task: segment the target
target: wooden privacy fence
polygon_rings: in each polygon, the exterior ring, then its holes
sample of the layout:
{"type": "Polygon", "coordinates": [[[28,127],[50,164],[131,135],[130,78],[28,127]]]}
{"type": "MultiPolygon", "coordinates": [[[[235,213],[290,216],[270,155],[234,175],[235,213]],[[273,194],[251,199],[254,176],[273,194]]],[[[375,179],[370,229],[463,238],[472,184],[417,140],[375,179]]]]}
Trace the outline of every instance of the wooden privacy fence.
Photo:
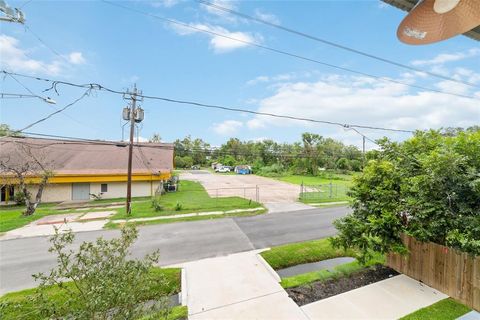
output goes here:
{"type": "Polygon", "coordinates": [[[480,256],[474,257],[465,253],[440,245],[433,243],[423,243],[403,234],[402,239],[409,252],[406,256],[391,253],[387,255],[387,265],[397,271],[422,282],[448,295],[462,303],[480,312],[480,256]]]}

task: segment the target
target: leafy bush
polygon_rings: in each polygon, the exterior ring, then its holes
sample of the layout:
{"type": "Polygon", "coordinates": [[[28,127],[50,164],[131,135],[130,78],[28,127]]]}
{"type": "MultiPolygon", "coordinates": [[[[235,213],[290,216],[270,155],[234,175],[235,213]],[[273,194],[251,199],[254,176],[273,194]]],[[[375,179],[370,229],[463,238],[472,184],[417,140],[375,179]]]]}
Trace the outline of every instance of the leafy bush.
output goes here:
{"type": "MultiPolygon", "coordinates": [[[[46,274],[40,273],[33,276],[40,284],[30,297],[29,320],[34,312],[33,318],[45,319],[136,319],[148,314],[161,312],[164,316],[168,315],[170,309],[167,295],[171,293],[160,290],[152,291],[152,288],[168,288],[166,273],[151,273],[152,268],[158,261],[158,252],[151,254],[140,260],[127,260],[130,253],[129,248],[138,236],[138,231],[132,226],[126,226],[121,232],[121,237],[110,240],[99,238],[94,242],[83,242],[76,252],[69,248],[73,244],[75,236],[71,231],[60,235],[57,229],[55,235],[50,238],[52,245],[48,251],[57,255],[57,266],[46,274]],[[142,303],[147,300],[152,300],[152,303],[142,303]],[[151,292],[157,292],[154,297],[151,292]]],[[[2,307],[9,309],[17,301],[13,300],[2,307]]]]}
{"type": "Polygon", "coordinates": [[[24,193],[20,191],[19,191],[15,193],[14,197],[14,201],[15,201],[17,205],[25,205],[26,201],[26,197],[24,193]]]}
{"type": "Polygon", "coordinates": [[[391,142],[385,139],[380,142],[383,150],[377,153],[374,160],[369,161],[362,174],[354,179],[354,185],[351,190],[351,195],[354,199],[353,206],[353,213],[334,223],[340,233],[332,242],[338,246],[358,248],[366,258],[374,251],[385,253],[391,251],[400,253],[406,251],[400,239],[400,234],[404,232],[422,241],[430,241],[449,246],[476,255],[480,255],[480,132],[478,129],[451,135],[445,135],[438,131],[416,132],[414,137],[402,143],[391,142]]]}
{"type": "Polygon", "coordinates": [[[269,177],[274,177],[281,176],[285,174],[285,170],[283,166],[279,164],[273,164],[273,165],[261,167],[256,173],[259,175],[269,177]]]}
{"type": "Polygon", "coordinates": [[[181,211],[183,209],[183,205],[179,202],[177,202],[175,206],[175,211],[181,211]]]}
{"type": "Polygon", "coordinates": [[[162,204],[161,206],[160,198],[156,196],[157,197],[153,197],[151,203],[151,207],[157,212],[162,211],[164,208],[162,204]]]}

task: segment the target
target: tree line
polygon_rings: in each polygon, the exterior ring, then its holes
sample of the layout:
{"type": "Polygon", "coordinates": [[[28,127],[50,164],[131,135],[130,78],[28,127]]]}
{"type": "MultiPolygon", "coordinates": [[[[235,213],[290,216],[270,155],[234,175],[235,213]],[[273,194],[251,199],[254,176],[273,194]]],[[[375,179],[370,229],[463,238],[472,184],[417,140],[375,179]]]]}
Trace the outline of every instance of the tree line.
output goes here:
{"type": "Polygon", "coordinates": [[[292,143],[281,143],[268,139],[260,141],[243,141],[237,138],[231,138],[219,147],[213,147],[207,142],[199,138],[194,139],[190,136],[175,141],[175,167],[180,168],[189,168],[194,165],[207,166],[214,162],[218,162],[228,166],[243,165],[250,165],[257,174],[272,175],[288,172],[299,174],[317,175],[320,168],[348,171],[360,171],[363,163],[363,154],[356,146],[346,145],[341,142],[331,138],[326,138],[318,134],[310,133],[303,133],[300,140],[292,143]]]}

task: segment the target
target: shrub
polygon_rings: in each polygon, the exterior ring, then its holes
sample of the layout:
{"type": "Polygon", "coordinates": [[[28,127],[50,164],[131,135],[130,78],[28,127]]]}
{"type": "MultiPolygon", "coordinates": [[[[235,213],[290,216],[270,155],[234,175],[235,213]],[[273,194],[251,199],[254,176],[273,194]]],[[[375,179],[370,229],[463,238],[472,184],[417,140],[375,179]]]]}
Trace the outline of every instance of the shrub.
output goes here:
{"type": "Polygon", "coordinates": [[[29,313],[35,312],[37,319],[136,319],[154,312],[169,313],[168,293],[162,292],[152,298],[151,288],[167,285],[166,276],[153,275],[150,270],[158,262],[159,254],[155,252],[138,260],[126,259],[130,254],[129,248],[139,235],[135,227],[126,225],[121,231],[121,237],[108,240],[99,237],[95,242],[83,242],[77,251],[69,249],[74,242],[75,236],[71,231],[61,234],[56,230],[55,235],[50,238],[52,245],[49,251],[57,256],[57,266],[47,273],[41,273],[34,275],[34,279],[41,282],[32,298],[32,309],[29,313]],[[52,288],[60,291],[52,296],[52,288]],[[152,303],[142,303],[147,300],[153,299],[152,303]]]}
{"type": "Polygon", "coordinates": [[[285,170],[283,166],[280,164],[273,164],[273,165],[261,167],[256,173],[259,175],[263,176],[272,177],[281,176],[285,174],[285,170]]]}
{"type": "Polygon", "coordinates": [[[179,202],[177,202],[175,206],[175,211],[181,211],[183,209],[183,205],[179,202]]]}
{"type": "Polygon", "coordinates": [[[14,201],[15,201],[17,205],[25,205],[26,203],[26,197],[24,193],[20,191],[18,192],[16,192],[14,196],[14,201]]]}
{"type": "Polygon", "coordinates": [[[158,197],[153,197],[151,202],[151,206],[156,212],[161,211],[165,208],[161,205],[160,198],[158,197]]]}

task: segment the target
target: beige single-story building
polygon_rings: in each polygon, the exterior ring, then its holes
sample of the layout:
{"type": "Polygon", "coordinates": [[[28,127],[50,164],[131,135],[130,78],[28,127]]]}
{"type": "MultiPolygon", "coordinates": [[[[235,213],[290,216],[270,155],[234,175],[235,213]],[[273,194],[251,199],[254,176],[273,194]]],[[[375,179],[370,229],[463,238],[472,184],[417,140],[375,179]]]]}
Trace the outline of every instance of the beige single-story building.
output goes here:
{"type": "MultiPolygon", "coordinates": [[[[123,142],[99,141],[86,141],[8,137],[0,140],[0,174],[1,202],[11,202],[18,191],[18,180],[15,176],[13,170],[25,169],[25,165],[31,167],[25,175],[33,198],[36,194],[41,174],[45,169],[52,172],[42,196],[42,202],[61,202],[69,200],[87,200],[97,198],[109,199],[114,198],[122,198],[126,197],[127,185],[128,143],[123,142]]],[[[163,181],[168,180],[171,176],[173,168],[174,149],[173,144],[163,143],[135,143],[133,150],[132,173],[132,197],[152,196],[159,190],[163,181]]]]}

